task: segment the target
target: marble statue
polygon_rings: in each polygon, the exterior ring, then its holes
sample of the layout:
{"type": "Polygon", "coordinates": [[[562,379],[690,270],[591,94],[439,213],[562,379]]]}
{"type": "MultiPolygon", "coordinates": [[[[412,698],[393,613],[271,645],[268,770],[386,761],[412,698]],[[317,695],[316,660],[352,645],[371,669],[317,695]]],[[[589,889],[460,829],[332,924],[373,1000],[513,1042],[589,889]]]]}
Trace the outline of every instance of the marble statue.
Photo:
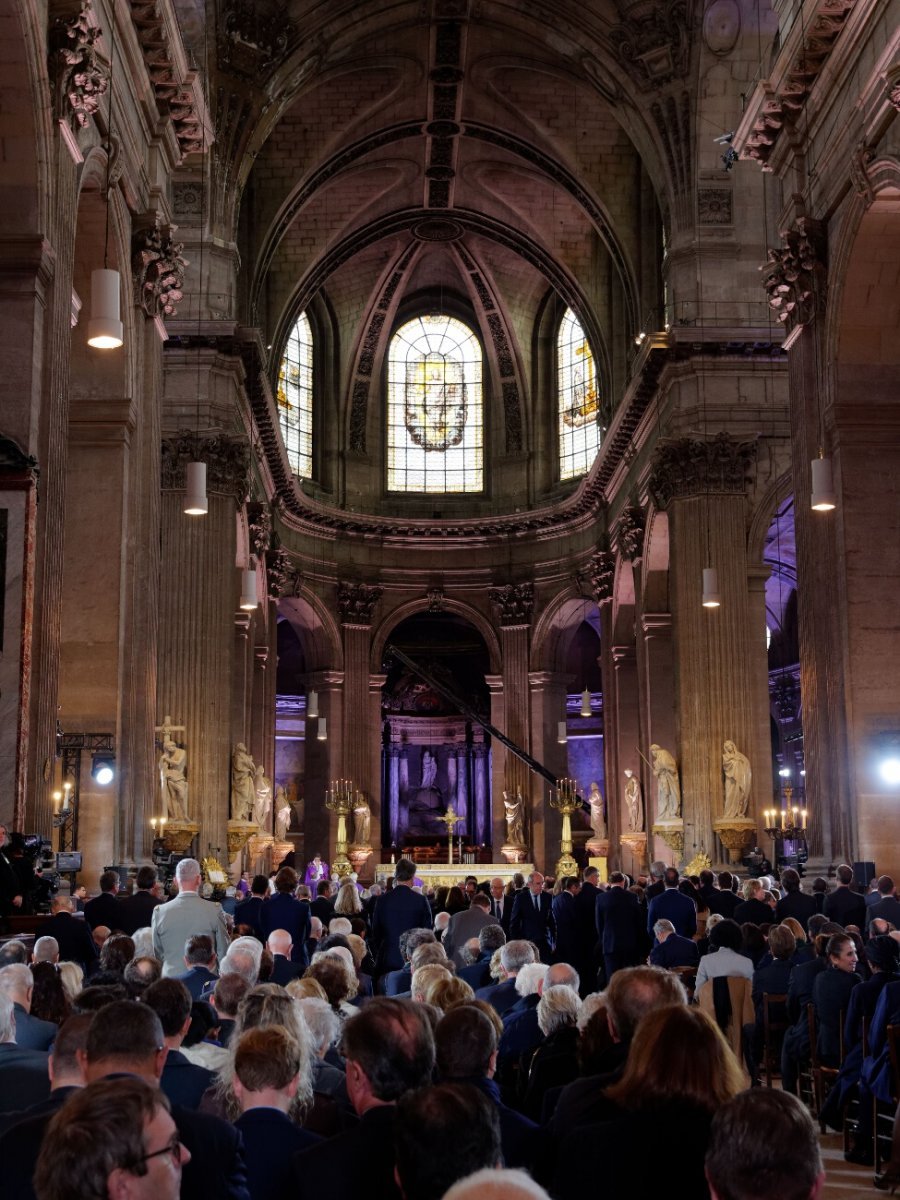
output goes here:
{"type": "Polygon", "coordinates": [[[263,830],[267,827],[272,809],[272,783],[265,775],[263,765],[258,765],[254,773],[254,792],[253,819],[263,830]]]}
{"type": "Polygon", "coordinates": [[[275,790],[275,828],[277,841],[285,841],[292,817],[292,807],[286,796],[285,789],[279,785],[275,790]]]}
{"type": "Polygon", "coordinates": [[[628,812],[629,826],[631,832],[641,832],[643,828],[643,802],[641,784],[631,769],[626,769],[625,773],[627,781],[624,793],[628,812]]]}
{"type": "Polygon", "coordinates": [[[368,846],[370,839],[371,809],[362,793],[358,793],[353,809],[353,827],[352,844],[359,846],[368,846]]]}
{"type": "Polygon", "coordinates": [[[507,844],[511,846],[522,847],[526,846],[525,837],[525,802],[520,788],[517,788],[516,794],[512,799],[507,791],[503,791],[507,830],[507,844]]]}
{"type": "Polygon", "coordinates": [[[751,766],[748,758],[737,749],[733,741],[726,740],[723,747],[722,762],[725,779],[725,802],[724,817],[729,818],[746,818],[748,812],[751,781],[751,766]]]}
{"type": "Polygon", "coordinates": [[[590,821],[594,838],[601,841],[607,837],[603,797],[597,782],[593,781],[590,785],[588,800],[590,808],[590,821]]]}
{"type": "Polygon", "coordinates": [[[437,763],[432,753],[427,748],[422,752],[421,769],[421,788],[424,789],[434,788],[437,774],[437,763]]]}
{"type": "Polygon", "coordinates": [[[163,750],[159,763],[159,767],[164,810],[169,820],[187,821],[187,803],[188,785],[186,777],[187,754],[185,749],[179,746],[170,738],[164,738],[163,750]]]}
{"type": "Polygon", "coordinates": [[[231,781],[231,818],[236,821],[251,821],[255,799],[255,784],[256,766],[244,743],[239,743],[235,746],[232,756],[231,781]]]}
{"type": "Polygon", "coordinates": [[[658,791],[658,801],[657,820],[676,819],[681,818],[681,797],[678,770],[674,757],[656,743],[650,746],[653,773],[657,781],[658,791]]]}

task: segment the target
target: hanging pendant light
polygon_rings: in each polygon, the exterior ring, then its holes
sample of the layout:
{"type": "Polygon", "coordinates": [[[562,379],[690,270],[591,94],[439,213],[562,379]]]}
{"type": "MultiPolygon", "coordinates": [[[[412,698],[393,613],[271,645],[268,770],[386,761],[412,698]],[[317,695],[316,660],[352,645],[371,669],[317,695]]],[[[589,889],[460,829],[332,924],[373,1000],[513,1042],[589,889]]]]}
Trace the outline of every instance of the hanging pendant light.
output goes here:
{"type": "Polygon", "coordinates": [[[318,692],[314,689],[309,691],[307,699],[307,717],[310,719],[315,719],[319,717],[318,700],[318,692]]]}
{"type": "Polygon", "coordinates": [[[207,466],[205,462],[194,461],[187,464],[186,471],[186,493],[184,510],[186,514],[195,516],[206,515],[208,511],[208,500],[206,487],[207,473],[207,466]]]}
{"type": "Polygon", "coordinates": [[[325,717],[319,717],[317,723],[317,741],[327,741],[327,726],[325,717]]]}
{"type": "Polygon", "coordinates": [[[242,580],[240,608],[245,611],[255,610],[258,606],[257,581],[256,571],[251,558],[251,568],[242,571],[242,580]]]}
{"type": "Polygon", "coordinates": [[[586,688],[581,694],[581,708],[580,715],[583,717],[588,718],[592,716],[591,700],[591,695],[588,689],[586,688]]]}
{"type": "Polygon", "coordinates": [[[703,583],[702,592],[702,605],[706,608],[716,608],[720,606],[721,600],[719,589],[717,568],[704,568],[702,574],[703,583]]]}
{"type": "Polygon", "coordinates": [[[92,271],[91,280],[91,315],[88,325],[88,345],[100,349],[115,349],[123,346],[124,328],[120,316],[120,276],[117,270],[103,268],[92,271]]]}
{"type": "Polygon", "coordinates": [[[812,460],[811,467],[811,507],[814,511],[825,512],[834,510],[836,506],[836,497],[835,493],[831,459],[825,456],[824,449],[820,448],[818,457],[812,460]]]}
{"type": "Polygon", "coordinates": [[[559,744],[567,744],[567,722],[564,720],[558,722],[558,727],[557,740],[559,744]]]}

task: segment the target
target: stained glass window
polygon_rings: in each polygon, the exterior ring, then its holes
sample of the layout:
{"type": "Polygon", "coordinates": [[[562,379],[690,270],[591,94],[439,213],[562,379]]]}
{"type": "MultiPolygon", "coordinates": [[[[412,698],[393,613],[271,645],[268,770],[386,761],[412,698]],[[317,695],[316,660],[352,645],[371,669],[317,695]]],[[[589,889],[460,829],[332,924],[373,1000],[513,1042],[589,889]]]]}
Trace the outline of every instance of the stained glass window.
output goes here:
{"type": "Polygon", "coordinates": [[[289,337],[279,371],[276,396],[282,434],[292,470],[300,477],[310,477],[312,473],[313,362],[313,341],[310,323],[304,311],[299,317],[289,337]]]}
{"type": "Polygon", "coordinates": [[[388,360],[387,437],[387,481],[388,491],[430,493],[482,492],[483,488],[483,432],[482,353],[478,338],[464,323],[444,315],[423,315],[404,324],[391,339],[388,360]]]}
{"type": "Polygon", "coordinates": [[[580,321],[571,309],[567,309],[561,320],[557,342],[557,382],[559,433],[560,476],[563,481],[587,473],[600,447],[601,432],[598,424],[599,402],[594,358],[580,321]]]}

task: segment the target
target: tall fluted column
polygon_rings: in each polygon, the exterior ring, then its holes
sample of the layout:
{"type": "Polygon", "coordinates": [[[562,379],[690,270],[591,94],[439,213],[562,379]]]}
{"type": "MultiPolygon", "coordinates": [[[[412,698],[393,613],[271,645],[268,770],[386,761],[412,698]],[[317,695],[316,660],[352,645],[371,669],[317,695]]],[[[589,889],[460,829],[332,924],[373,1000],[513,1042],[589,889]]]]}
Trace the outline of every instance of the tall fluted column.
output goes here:
{"type": "Polygon", "coordinates": [[[362,584],[341,583],[338,589],[338,604],[342,629],[344,654],[343,729],[344,754],[340,771],[341,776],[352,780],[356,788],[363,792],[371,806],[377,799],[379,788],[378,766],[371,752],[373,739],[376,745],[380,739],[380,720],[373,729],[370,725],[371,712],[369,664],[372,614],[383,589],[362,584]]]}
{"type": "MultiPolygon", "coordinates": [[[[567,686],[572,678],[561,673],[540,671],[529,673],[529,686],[531,697],[531,727],[533,731],[533,753],[558,779],[568,775],[567,747],[558,742],[558,726],[566,717],[567,686]]],[[[562,817],[549,811],[549,804],[541,805],[548,816],[549,829],[545,830],[545,841],[540,849],[548,865],[558,859],[562,817]]],[[[537,777],[532,777],[533,786],[542,790],[542,795],[549,801],[549,783],[537,777]]],[[[538,853],[537,843],[533,852],[538,853]]]]}
{"type": "Polygon", "coordinates": [[[748,818],[768,800],[769,744],[760,742],[759,714],[753,710],[756,696],[754,656],[765,657],[764,641],[751,639],[747,547],[747,502],[745,491],[753,455],[753,443],[736,443],[725,433],[705,442],[685,439],[660,444],[650,487],[659,508],[668,509],[670,526],[670,573],[675,663],[675,704],[683,804],[685,858],[704,850],[715,862],[729,859],[713,834],[713,821],[724,814],[723,744],[728,738],[749,758],[753,779],[748,818]],[[710,610],[701,606],[703,568],[716,567],[722,606],[710,610]]]}
{"type": "MultiPolygon", "coordinates": [[[[528,674],[531,624],[534,596],[532,583],[508,584],[492,590],[490,596],[499,617],[504,699],[504,723],[497,725],[516,745],[529,752],[530,747],[528,674]]],[[[533,844],[535,856],[543,853],[544,822],[537,812],[544,807],[540,802],[543,790],[533,791],[538,783],[521,759],[495,744],[492,749],[494,764],[494,780],[498,780],[497,761],[502,760],[502,786],[498,791],[506,790],[515,793],[518,788],[530,802],[529,807],[532,814],[533,844]]],[[[503,845],[505,825],[497,796],[493,796],[491,801],[496,813],[493,824],[496,837],[499,832],[502,838],[495,846],[503,845]]]]}
{"type": "Polygon", "coordinates": [[[644,798],[648,836],[648,856],[651,861],[669,857],[670,847],[650,832],[656,818],[657,796],[656,781],[647,763],[650,758],[650,746],[656,744],[673,752],[676,745],[672,644],[672,619],[669,613],[645,613],[640,616],[637,650],[640,726],[640,748],[643,756],[636,771],[641,781],[644,798]]]}
{"type": "Polygon", "coordinates": [[[321,671],[308,674],[306,681],[307,690],[317,690],[319,700],[319,718],[325,718],[327,738],[323,741],[318,740],[319,719],[309,719],[306,724],[304,781],[305,797],[305,854],[310,860],[317,852],[330,862],[330,855],[337,829],[337,819],[325,807],[325,794],[331,779],[344,774],[343,733],[341,723],[341,693],[345,673],[334,671],[321,671]]]}

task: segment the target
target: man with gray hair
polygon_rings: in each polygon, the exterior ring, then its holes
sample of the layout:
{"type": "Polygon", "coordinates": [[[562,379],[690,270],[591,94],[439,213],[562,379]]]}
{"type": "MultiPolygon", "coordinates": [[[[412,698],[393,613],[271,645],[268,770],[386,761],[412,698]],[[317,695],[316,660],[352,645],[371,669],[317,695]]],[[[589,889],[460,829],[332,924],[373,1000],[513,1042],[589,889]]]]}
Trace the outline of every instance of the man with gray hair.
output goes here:
{"type": "Polygon", "coordinates": [[[17,939],[12,939],[0,946],[0,968],[16,963],[27,964],[29,956],[27,947],[23,942],[17,939]]]}
{"type": "Polygon", "coordinates": [[[0,969],[0,994],[7,996],[13,1003],[16,1029],[15,1036],[16,1044],[24,1048],[43,1051],[48,1050],[58,1031],[58,1027],[54,1023],[36,1018],[30,1012],[34,981],[30,968],[23,964],[12,964],[0,969]]]}
{"type": "Polygon", "coordinates": [[[665,875],[666,865],[663,861],[656,861],[650,864],[650,875],[652,881],[645,891],[644,899],[648,906],[654,897],[663,893],[665,889],[664,879],[665,875]]]}
{"type": "Polygon", "coordinates": [[[535,962],[535,951],[530,942],[519,940],[506,942],[501,951],[501,965],[506,976],[502,982],[480,988],[476,993],[476,998],[486,1001],[492,1005],[501,1016],[517,1002],[519,998],[515,984],[516,977],[520,969],[527,964],[535,962]]]}
{"type": "Polygon", "coordinates": [[[699,962],[699,949],[696,941],[678,934],[672,922],[665,918],[660,918],[653,924],[653,932],[657,942],[650,954],[650,964],[668,969],[679,967],[696,967],[699,962]]]}
{"type": "Polygon", "coordinates": [[[412,972],[411,961],[412,955],[420,945],[436,943],[435,934],[428,928],[412,928],[401,933],[399,940],[399,949],[404,963],[403,967],[384,976],[381,982],[385,996],[394,996],[409,992],[412,972]]]}
{"type": "Polygon", "coordinates": [[[506,936],[500,924],[488,924],[481,929],[478,935],[478,954],[473,963],[458,970],[458,976],[466,981],[476,991],[491,984],[490,963],[494,953],[506,944],[506,936]]]}
{"type": "Polygon", "coordinates": [[[502,1085],[509,1080],[511,1074],[510,1067],[531,1053],[544,1039],[539,1022],[538,1011],[542,998],[549,990],[559,987],[565,987],[573,990],[577,1001],[580,984],[578,973],[568,963],[558,963],[548,968],[542,964],[524,968],[517,980],[517,989],[520,993],[520,999],[503,1017],[504,1030],[498,1049],[502,1085]],[[523,987],[524,976],[533,970],[536,977],[523,987]]]}
{"type": "Polygon", "coordinates": [[[33,952],[33,963],[46,962],[53,964],[59,962],[59,945],[55,938],[46,936],[42,936],[35,941],[33,952]]]}
{"type": "Polygon", "coordinates": [[[27,1108],[48,1098],[50,1091],[50,1082],[48,1072],[48,1053],[18,1046],[15,1041],[16,1023],[13,1000],[7,995],[0,993],[0,1114],[27,1108]]]}
{"type": "Polygon", "coordinates": [[[212,937],[220,964],[228,951],[228,933],[225,915],[220,905],[203,899],[199,894],[202,878],[201,866],[195,858],[184,858],[176,866],[176,878],[179,890],[175,898],[153,909],[151,923],[155,956],[163,962],[163,976],[169,977],[181,974],[184,969],[184,947],[189,938],[196,934],[208,934],[212,937]]]}

